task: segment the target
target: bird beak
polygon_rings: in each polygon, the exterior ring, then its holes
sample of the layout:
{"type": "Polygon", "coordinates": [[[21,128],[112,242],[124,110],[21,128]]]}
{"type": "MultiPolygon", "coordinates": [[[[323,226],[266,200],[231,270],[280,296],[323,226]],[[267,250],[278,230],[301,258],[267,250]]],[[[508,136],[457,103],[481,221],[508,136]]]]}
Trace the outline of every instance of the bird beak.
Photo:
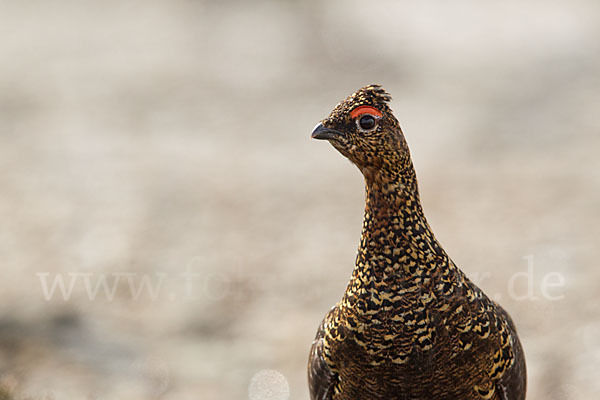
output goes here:
{"type": "Polygon", "coordinates": [[[334,139],[340,137],[344,135],[343,133],[336,130],[330,129],[323,126],[322,123],[316,125],[311,134],[311,138],[315,139],[326,140],[334,139]]]}

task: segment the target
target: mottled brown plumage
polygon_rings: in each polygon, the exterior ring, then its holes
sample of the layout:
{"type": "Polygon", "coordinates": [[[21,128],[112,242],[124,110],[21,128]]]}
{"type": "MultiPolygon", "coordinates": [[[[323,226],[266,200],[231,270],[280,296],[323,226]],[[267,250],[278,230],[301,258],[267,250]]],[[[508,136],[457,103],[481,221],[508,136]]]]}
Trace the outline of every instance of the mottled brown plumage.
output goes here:
{"type": "Polygon", "coordinates": [[[343,299],[327,313],[318,331],[310,353],[308,372],[311,400],[364,399],[402,399],[521,400],[525,398],[526,376],[524,354],[511,318],[500,306],[491,300],[457,268],[433,235],[421,208],[416,177],[408,147],[398,122],[388,105],[390,97],[380,86],[372,85],[361,89],[337,105],[328,117],[313,130],[312,138],[327,140],[362,171],[366,184],[366,205],[362,233],[355,267],[343,299]]]}

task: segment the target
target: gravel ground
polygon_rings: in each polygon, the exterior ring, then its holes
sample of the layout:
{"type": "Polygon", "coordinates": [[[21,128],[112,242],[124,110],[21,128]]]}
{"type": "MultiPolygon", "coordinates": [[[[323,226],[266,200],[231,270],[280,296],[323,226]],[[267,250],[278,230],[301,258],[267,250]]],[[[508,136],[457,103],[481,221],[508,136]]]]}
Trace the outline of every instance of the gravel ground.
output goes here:
{"type": "Polygon", "coordinates": [[[353,267],[363,211],[363,184],[361,174],[326,143],[308,140],[311,129],[340,100],[366,83],[381,83],[394,97],[392,104],[411,147],[427,216],[442,244],[460,267],[512,313],[525,348],[529,375],[528,399],[592,399],[600,394],[600,272],[599,268],[600,150],[600,4],[592,0],[566,2],[386,1],[123,1],[84,2],[62,1],[0,2],[0,272],[0,399],[8,390],[16,399],[308,399],[305,366],[309,347],[322,315],[341,297],[353,267]],[[63,278],[66,299],[51,283],[63,278]]]}

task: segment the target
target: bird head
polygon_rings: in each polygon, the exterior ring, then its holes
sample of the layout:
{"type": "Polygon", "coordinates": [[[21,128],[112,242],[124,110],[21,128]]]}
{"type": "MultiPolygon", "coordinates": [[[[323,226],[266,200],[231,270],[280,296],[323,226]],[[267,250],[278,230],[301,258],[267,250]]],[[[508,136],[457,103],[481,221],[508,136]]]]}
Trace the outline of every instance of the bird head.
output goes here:
{"type": "Polygon", "coordinates": [[[410,158],[409,150],[398,122],[394,116],[388,104],[392,97],[379,85],[369,85],[360,89],[338,104],[326,119],[322,120],[314,129],[311,135],[313,139],[328,140],[340,153],[346,157],[360,169],[365,177],[383,171],[389,172],[402,167],[410,158]]]}

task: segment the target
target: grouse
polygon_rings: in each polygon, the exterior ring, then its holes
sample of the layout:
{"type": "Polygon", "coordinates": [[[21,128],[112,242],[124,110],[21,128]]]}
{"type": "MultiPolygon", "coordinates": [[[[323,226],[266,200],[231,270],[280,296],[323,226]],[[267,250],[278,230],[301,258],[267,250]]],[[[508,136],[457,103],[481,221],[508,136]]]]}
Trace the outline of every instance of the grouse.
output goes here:
{"type": "Polygon", "coordinates": [[[366,181],[366,204],[361,237],[353,273],[342,299],[324,317],[310,351],[308,373],[310,395],[312,400],[369,399],[397,399],[524,400],[526,391],[526,369],[524,353],[511,317],[501,306],[487,297],[451,260],[433,234],[422,210],[415,171],[404,135],[388,104],[392,97],[379,85],[370,85],[362,88],[338,104],[327,118],[314,128],[311,138],[328,140],[337,150],[359,168],[366,181]]]}

